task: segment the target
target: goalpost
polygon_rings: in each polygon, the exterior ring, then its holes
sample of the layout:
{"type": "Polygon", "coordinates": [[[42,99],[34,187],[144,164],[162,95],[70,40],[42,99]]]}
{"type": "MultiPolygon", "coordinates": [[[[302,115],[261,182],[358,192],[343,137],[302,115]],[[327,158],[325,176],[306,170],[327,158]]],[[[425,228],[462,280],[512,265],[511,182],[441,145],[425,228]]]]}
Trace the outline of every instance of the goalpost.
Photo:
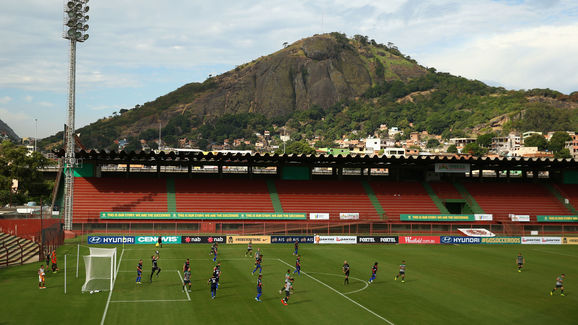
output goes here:
{"type": "Polygon", "coordinates": [[[83,256],[85,264],[86,274],[86,279],[84,284],[82,287],[82,292],[99,290],[100,291],[108,291],[113,289],[114,281],[116,277],[116,272],[115,268],[116,264],[116,258],[117,252],[116,248],[99,248],[89,247],[90,251],[90,255],[83,256]]]}

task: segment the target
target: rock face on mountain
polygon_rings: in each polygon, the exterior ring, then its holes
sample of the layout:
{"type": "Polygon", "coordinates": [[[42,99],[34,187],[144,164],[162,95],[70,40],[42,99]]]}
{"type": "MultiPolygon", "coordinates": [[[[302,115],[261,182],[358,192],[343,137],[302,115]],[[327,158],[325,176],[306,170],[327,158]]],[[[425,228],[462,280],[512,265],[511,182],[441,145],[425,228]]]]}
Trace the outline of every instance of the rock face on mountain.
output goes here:
{"type": "Polygon", "coordinates": [[[349,99],[359,96],[372,86],[383,80],[405,80],[425,74],[426,70],[422,67],[401,56],[396,55],[383,48],[366,43],[340,38],[339,34],[333,33],[310,37],[299,41],[275,53],[238,67],[236,69],[213,78],[216,85],[214,89],[205,93],[192,102],[183,105],[185,109],[190,109],[201,116],[209,117],[244,112],[260,113],[268,117],[288,115],[295,110],[304,110],[316,105],[325,108],[345,99],[349,99]]]}
{"type": "Polygon", "coordinates": [[[19,141],[20,139],[16,133],[4,122],[1,119],[0,122],[0,137],[2,137],[6,136],[12,140],[15,141],[19,141]]]}

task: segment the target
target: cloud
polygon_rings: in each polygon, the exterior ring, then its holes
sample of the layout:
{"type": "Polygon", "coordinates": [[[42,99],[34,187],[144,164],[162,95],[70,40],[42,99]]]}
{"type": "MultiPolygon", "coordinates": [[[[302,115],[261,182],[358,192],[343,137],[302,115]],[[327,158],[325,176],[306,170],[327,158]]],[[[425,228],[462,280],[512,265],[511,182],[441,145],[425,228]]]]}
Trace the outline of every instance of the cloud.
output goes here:
{"type": "Polygon", "coordinates": [[[3,96],[5,97],[0,97],[0,104],[6,104],[8,103],[13,99],[9,96],[3,96]]]}
{"type": "Polygon", "coordinates": [[[30,120],[31,118],[29,115],[21,111],[16,112],[4,108],[0,108],[0,119],[7,123],[11,126],[11,122],[15,122],[19,121],[30,120]]]}

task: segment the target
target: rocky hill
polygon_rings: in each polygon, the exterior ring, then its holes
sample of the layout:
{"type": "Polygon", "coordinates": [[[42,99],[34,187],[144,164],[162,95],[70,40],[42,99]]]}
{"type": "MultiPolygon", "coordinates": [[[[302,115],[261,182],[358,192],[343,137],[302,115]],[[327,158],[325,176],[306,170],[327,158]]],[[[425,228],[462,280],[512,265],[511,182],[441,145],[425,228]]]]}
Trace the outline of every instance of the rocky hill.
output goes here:
{"type": "MultiPolygon", "coordinates": [[[[151,141],[157,138],[159,123],[162,127],[163,138],[170,146],[177,146],[184,141],[193,146],[203,148],[212,143],[221,143],[226,139],[255,139],[255,132],[271,131],[276,137],[282,132],[289,132],[294,139],[318,137],[329,142],[345,135],[351,137],[372,135],[381,124],[398,127],[407,131],[423,131],[448,136],[495,130],[495,125],[485,125],[495,117],[506,116],[506,123],[500,124],[500,129],[527,128],[535,125],[524,123],[522,112],[529,110],[554,109],[564,113],[570,128],[578,125],[577,106],[578,92],[568,96],[551,90],[513,91],[488,86],[480,82],[457,77],[420,66],[416,61],[403,54],[393,44],[383,45],[358,34],[350,39],[338,32],[311,37],[295,42],[272,54],[259,58],[220,75],[211,77],[202,83],[190,83],[151,102],[120,111],[120,115],[101,119],[79,130],[82,142],[89,148],[115,148],[115,140],[127,138],[133,149],[140,149],[139,140],[151,141]]],[[[60,147],[61,134],[43,140],[41,144],[48,148],[60,147]]]]}
{"type": "Polygon", "coordinates": [[[20,139],[16,133],[4,122],[1,119],[0,121],[0,137],[6,137],[12,140],[13,141],[18,142],[20,139]]]}

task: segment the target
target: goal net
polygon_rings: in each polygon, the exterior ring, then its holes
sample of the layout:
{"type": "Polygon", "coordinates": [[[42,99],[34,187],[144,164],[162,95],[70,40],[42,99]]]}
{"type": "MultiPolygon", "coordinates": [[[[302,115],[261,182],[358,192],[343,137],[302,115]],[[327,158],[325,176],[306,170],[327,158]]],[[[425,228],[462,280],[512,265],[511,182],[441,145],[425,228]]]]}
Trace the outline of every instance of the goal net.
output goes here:
{"type": "Polygon", "coordinates": [[[83,256],[85,264],[86,274],[86,279],[84,284],[82,287],[82,292],[99,290],[100,291],[105,291],[112,290],[116,273],[115,267],[116,263],[116,248],[109,249],[105,248],[96,248],[90,247],[90,254],[86,256],[83,256]]]}

